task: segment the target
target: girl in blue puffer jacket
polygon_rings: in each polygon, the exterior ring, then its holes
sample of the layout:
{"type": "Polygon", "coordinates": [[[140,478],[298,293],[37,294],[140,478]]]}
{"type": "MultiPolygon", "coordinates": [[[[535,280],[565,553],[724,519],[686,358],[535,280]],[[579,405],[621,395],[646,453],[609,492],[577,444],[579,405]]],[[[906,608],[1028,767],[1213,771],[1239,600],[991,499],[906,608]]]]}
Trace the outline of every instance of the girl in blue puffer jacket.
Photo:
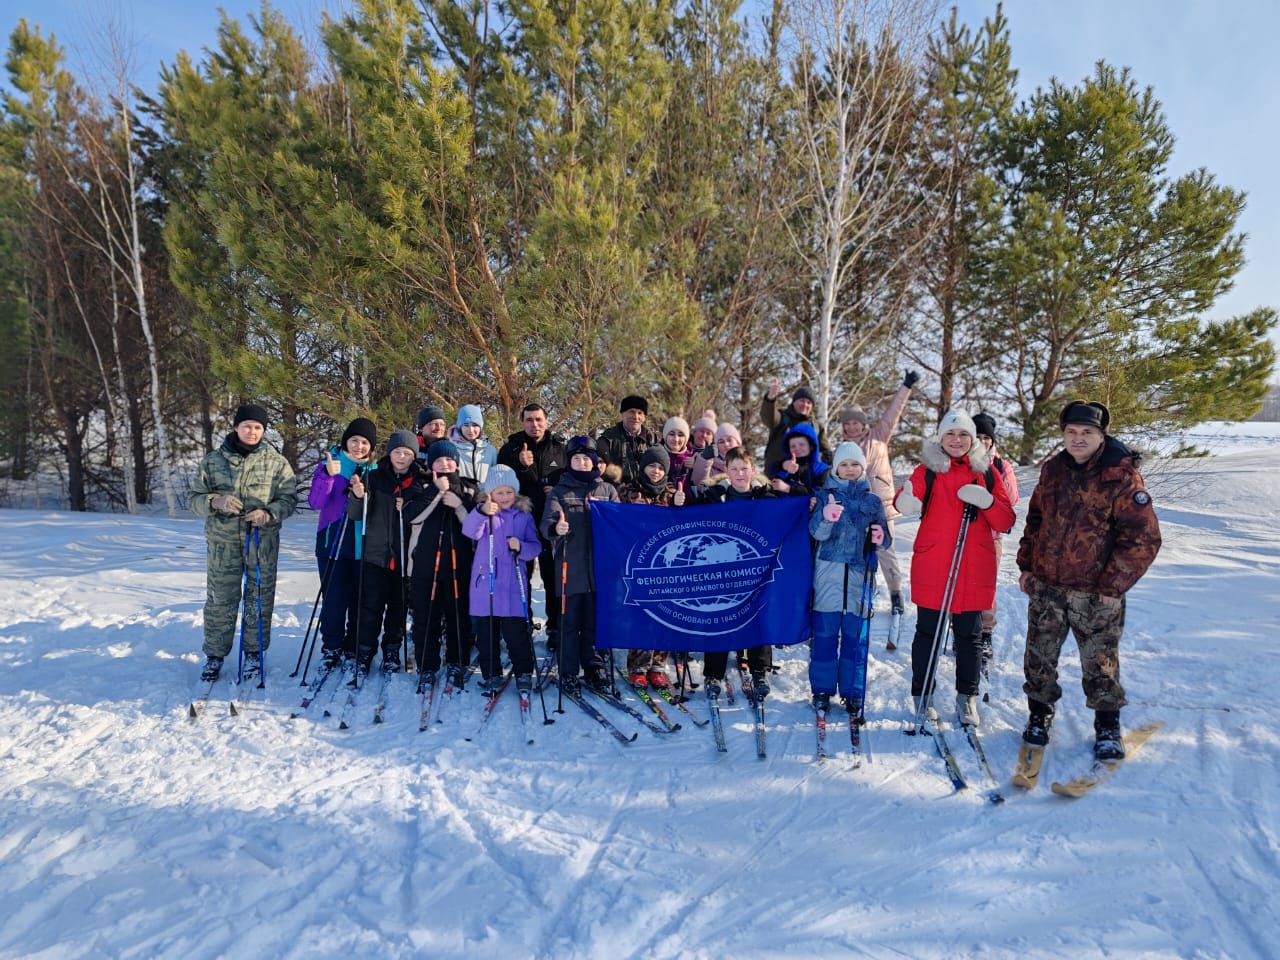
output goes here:
{"type": "Polygon", "coordinates": [[[864,597],[864,581],[873,584],[875,547],[889,544],[883,501],[871,491],[865,475],[866,458],[859,444],[847,440],[835,450],[835,468],[828,472],[810,516],[809,532],[817,543],[813,583],[813,636],[809,674],[815,709],[825,711],[835,693],[842,695],[846,709],[860,720],[865,694],[869,633],[864,627],[871,618],[871,596],[864,597]]]}

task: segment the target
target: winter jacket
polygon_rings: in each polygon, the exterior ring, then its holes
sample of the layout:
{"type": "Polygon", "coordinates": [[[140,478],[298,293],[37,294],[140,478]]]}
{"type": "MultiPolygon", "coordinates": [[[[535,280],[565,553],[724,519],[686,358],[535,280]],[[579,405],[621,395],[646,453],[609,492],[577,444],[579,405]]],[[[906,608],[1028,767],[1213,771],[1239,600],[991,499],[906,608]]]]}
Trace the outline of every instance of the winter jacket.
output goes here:
{"type": "MultiPolygon", "coordinates": [[[[789,456],[786,445],[785,438],[794,427],[802,423],[814,426],[811,418],[801,416],[790,403],[780,412],[776,409],[776,399],[771,399],[766,396],[762,400],[760,410],[761,420],[766,429],[770,430],[764,457],[764,468],[767,475],[789,456]]],[[[825,432],[821,427],[815,427],[815,432],[817,447],[815,452],[829,463],[831,456],[831,450],[826,441],[825,432]]]]}
{"type": "MultiPolygon", "coordinates": [[[[1003,479],[1009,496],[1010,504],[1015,507],[1019,501],[1019,495],[1016,474],[1009,461],[999,456],[994,445],[991,450],[992,458],[992,467],[1003,479]]],[[[993,535],[997,540],[1003,535],[1001,531],[995,531],[993,535]]]]}
{"type": "Polygon", "coordinates": [[[1114,597],[1122,596],[1145,574],[1161,547],[1161,536],[1153,505],[1138,468],[1140,458],[1115,438],[1107,437],[1098,452],[1086,463],[1079,466],[1065,450],[1045,462],[1029,504],[1026,521],[1017,556],[1018,568],[1047,584],[1114,597]]]}
{"type": "Polygon", "coordinates": [[[457,426],[452,426],[446,436],[458,448],[458,472],[463,477],[482,485],[487,475],[489,468],[497,463],[498,449],[482,434],[474,441],[469,441],[462,436],[457,426]]]}
{"type": "Polygon", "coordinates": [[[361,498],[351,497],[347,499],[347,517],[363,523],[362,560],[385,569],[399,570],[407,550],[406,537],[408,519],[423,503],[427,495],[424,486],[426,474],[419,461],[413,461],[405,475],[397,476],[387,455],[364,475],[365,496],[361,498]],[[403,510],[397,511],[395,501],[397,497],[403,498],[403,510]]]}
{"type": "Polygon", "coordinates": [[[442,492],[434,486],[434,477],[428,476],[425,482],[425,500],[417,505],[412,512],[405,510],[409,528],[409,576],[432,579],[443,583],[453,581],[456,567],[458,584],[466,584],[471,564],[472,544],[462,533],[462,524],[475,504],[477,489],[475,483],[456,472],[441,475],[448,483],[449,491],[457,495],[462,503],[453,509],[444,505],[442,492]]]}
{"type": "Polygon", "coordinates": [[[556,555],[556,574],[560,573],[560,562],[568,561],[566,594],[573,595],[594,592],[596,588],[594,575],[589,500],[619,501],[617,490],[613,485],[600,478],[585,482],[566,471],[547,499],[538,530],[545,540],[551,541],[556,555]],[[569,533],[564,537],[556,536],[555,529],[562,510],[570,526],[569,533]]]}
{"type": "MultiPolygon", "coordinates": [[[[987,487],[985,475],[989,462],[988,452],[976,441],[967,456],[953,459],[945,453],[937,437],[924,440],[921,450],[922,463],[916,467],[907,482],[916,498],[924,501],[926,489],[926,470],[932,470],[935,476],[914,543],[910,576],[912,598],[918,605],[940,611],[948,574],[954,554],[965,504],[957,495],[961,486],[974,483],[987,487]]],[[[1008,530],[1014,523],[1014,513],[1002,477],[993,473],[992,506],[979,511],[969,526],[949,612],[981,611],[991,609],[995,598],[997,567],[993,532],[1008,530]]]]}
{"type": "Polygon", "coordinates": [[[344,531],[343,527],[347,522],[347,510],[348,490],[352,476],[373,466],[355,461],[342,449],[335,447],[330,450],[331,456],[339,463],[340,471],[337,475],[329,475],[324,460],[316,467],[308,495],[308,505],[319,513],[315,549],[317,558],[328,558],[341,536],[340,548],[336,556],[340,559],[359,559],[361,555],[362,525],[358,520],[344,531]]]}
{"type": "MultiPolygon", "coordinates": [[[[628,504],[642,504],[662,506],[674,506],[673,501],[677,488],[665,479],[656,486],[645,477],[639,482],[621,485],[618,489],[619,501],[628,504]]],[[[690,502],[692,495],[687,493],[686,504],[690,502]]]]}
{"type": "Polygon", "coordinates": [[[707,504],[777,498],[778,494],[762,482],[754,480],[750,489],[744,493],[738,492],[726,478],[707,486],[696,501],[700,504],[707,504]]]}
{"type": "Polygon", "coordinates": [[[867,459],[865,471],[872,492],[879,496],[885,506],[887,519],[893,519],[901,515],[892,505],[897,489],[893,476],[891,458],[888,446],[911,394],[911,388],[904,385],[897,390],[881,417],[860,444],[867,459]]]}
{"type": "Polygon", "coordinates": [[[785,480],[790,486],[789,496],[812,495],[821,487],[824,475],[830,470],[829,464],[821,460],[818,436],[811,423],[801,422],[787,432],[783,450],[788,450],[787,444],[792,436],[802,436],[810,442],[813,451],[810,455],[797,459],[798,470],[797,474],[787,474],[781,465],[790,458],[789,452],[785,453],[782,461],[772,470],[767,472],[770,477],[785,480]]]}
{"type": "Polygon", "coordinates": [[[633,484],[639,480],[639,459],[647,448],[661,442],[644,427],[634,438],[627,433],[622,423],[618,422],[601,433],[597,441],[597,451],[604,462],[603,469],[605,479],[614,484],[633,484]]]}
{"type": "Polygon", "coordinates": [[[252,452],[242,453],[236,448],[237,438],[233,431],[222,444],[203,458],[189,489],[189,506],[194,514],[205,519],[205,534],[210,541],[243,545],[246,529],[244,519],[212,510],[211,497],[220,494],[233,494],[242,501],[244,514],[256,509],[265,509],[272,518],[263,531],[278,533],[283,520],[292,515],[297,505],[296,477],[287,460],[263,440],[252,452]]]}
{"type": "Polygon", "coordinates": [[[883,503],[871,490],[866,477],[851,481],[840,480],[832,470],[827,476],[809,520],[809,533],[817,543],[814,566],[812,610],[820,612],[846,612],[859,613],[863,578],[867,568],[866,551],[869,526],[877,523],[885,534],[884,546],[891,545],[883,503]],[[844,509],[840,518],[833,523],[822,516],[831,495],[844,509]]]}
{"type": "Polygon", "coordinates": [[[531,502],[525,497],[517,497],[515,505],[490,517],[476,509],[471,511],[463,522],[462,533],[475,543],[469,590],[470,613],[474,616],[490,616],[490,595],[493,599],[492,615],[496,617],[527,617],[530,588],[524,580],[524,562],[537,558],[542,548],[531,513],[531,502]],[[513,553],[506,542],[509,537],[516,537],[520,544],[519,553],[513,553]],[[493,548],[493,585],[491,591],[489,575],[490,542],[493,548]]]}
{"type": "Polygon", "coordinates": [[[519,482],[519,493],[529,498],[535,518],[542,517],[547,497],[546,488],[555,486],[568,463],[565,437],[546,431],[541,440],[536,442],[522,430],[512,434],[498,452],[497,462],[511,467],[516,472],[519,482]],[[534,456],[534,463],[527,468],[520,464],[520,455],[526,444],[534,456]]]}

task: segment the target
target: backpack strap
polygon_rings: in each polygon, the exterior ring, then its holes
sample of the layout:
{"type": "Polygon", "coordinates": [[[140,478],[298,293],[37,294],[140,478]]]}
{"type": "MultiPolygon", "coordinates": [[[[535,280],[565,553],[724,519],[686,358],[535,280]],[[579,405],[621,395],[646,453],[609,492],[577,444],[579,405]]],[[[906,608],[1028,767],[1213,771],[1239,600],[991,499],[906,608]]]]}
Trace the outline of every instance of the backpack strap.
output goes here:
{"type": "MultiPolygon", "coordinates": [[[[921,520],[924,517],[932,491],[936,476],[935,472],[926,467],[925,472],[925,488],[921,503],[921,520]]],[[[995,478],[993,467],[989,465],[984,474],[984,478],[988,491],[994,492],[995,478]]]]}

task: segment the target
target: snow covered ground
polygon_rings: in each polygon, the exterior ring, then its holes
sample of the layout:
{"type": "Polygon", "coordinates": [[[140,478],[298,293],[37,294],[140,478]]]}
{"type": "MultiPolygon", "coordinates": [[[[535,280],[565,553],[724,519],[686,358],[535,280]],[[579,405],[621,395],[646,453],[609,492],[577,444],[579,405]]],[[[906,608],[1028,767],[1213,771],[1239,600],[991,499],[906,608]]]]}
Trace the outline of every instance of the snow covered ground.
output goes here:
{"type": "MultiPolygon", "coordinates": [[[[0,522],[0,957],[348,957],[1131,957],[1249,958],[1277,956],[1275,894],[1280,873],[1280,740],[1274,717],[1280,678],[1280,434],[1272,424],[1216,425],[1191,438],[1214,456],[1147,464],[1166,542],[1153,570],[1131,594],[1125,643],[1126,727],[1161,718],[1167,726],[1108,782],[1078,802],[1051,795],[1047,783],[1088,767],[1091,731],[1071,642],[1064,657],[1065,695],[1040,788],[996,808],[983,802],[971,753],[951,738],[976,788],[954,795],[928,743],[899,733],[908,714],[907,654],[883,652],[885,616],[875,620],[869,703],[874,762],[854,771],[846,758],[815,764],[803,648],[784,651],[769,711],[769,759],[757,761],[744,709],[726,711],[730,753],[718,759],[706,728],[656,736],[612,710],[608,714],[640,739],[624,747],[573,706],[546,727],[535,696],[534,745],[523,745],[515,698],[506,694],[488,730],[468,743],[482,701],[473,689],[421,735],[408,677],[396,684],[385,724],[374,726],[369,702],[348,731],[319,716],[289,720],[302,694],[291,673],[316,589],[309,516],[288,523],[266,699],[237,719],[218,701],[194,724],[185,716],[198,669],[205,551],[198,521],[1,510],[0,522]]],[[[1001,575],[996,656],[985,715],[987,752],[1007,784],[1024,718],[1020,661],[1026,611],[1009,549],[1001,575]]],[[[899,525],[900,544],[907,552],[914,524],[899,525]]]]}

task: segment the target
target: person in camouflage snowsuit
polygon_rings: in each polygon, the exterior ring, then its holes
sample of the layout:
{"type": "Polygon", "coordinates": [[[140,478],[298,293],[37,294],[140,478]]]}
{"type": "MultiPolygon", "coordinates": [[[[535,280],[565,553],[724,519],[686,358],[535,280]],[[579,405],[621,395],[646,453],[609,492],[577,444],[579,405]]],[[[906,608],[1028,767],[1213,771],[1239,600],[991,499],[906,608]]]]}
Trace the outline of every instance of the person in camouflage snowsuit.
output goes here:
{"type": "Polygon", "coordinates": [[[267,445],[263,437],[269,418],[261,406],[246,403],[237,409],[232,430],[217,449],[204,456],[189,490],[189,505],[194,515],[204,518],[207,543],[207,596],[204,615],[205,680],[217,679],[223,660],[232,650],[238,609],[243,601],[247,623],[252,620],[252,628],[245,631],[245,659],[256,658],[259,645],[257,624],[260,598],[262,649],[269,648],[281,525],[295,511],[297,498],[295,474],[283,456],[267,445]]]}
{"type": "Polygon", "coordinates": [[[1095,755],[1100,759],[1118,759],[1124,755],[1118,714],[1127,701],[1120,682],[1119,644],[1124,625],[1125,595],[1147,571],[1161,546],[1161,536],[1153,505],[1138,469],[1140,457],[1106,432],[1111,416],[1102,403],[1075,400],[1059,414],[1065,449],[1044,463],[1030,503],[1018,551],[1019,585],[1029,598],[1028,631],[1024,658],[1024,688],[1031,713],[1022,739],[1034,745],[1045,745],[1056,702],[1062,697],[1057,665],[1068,630],[1075,634],[1079,649],[1086,704],[1095,711],[1095,755]]]}

